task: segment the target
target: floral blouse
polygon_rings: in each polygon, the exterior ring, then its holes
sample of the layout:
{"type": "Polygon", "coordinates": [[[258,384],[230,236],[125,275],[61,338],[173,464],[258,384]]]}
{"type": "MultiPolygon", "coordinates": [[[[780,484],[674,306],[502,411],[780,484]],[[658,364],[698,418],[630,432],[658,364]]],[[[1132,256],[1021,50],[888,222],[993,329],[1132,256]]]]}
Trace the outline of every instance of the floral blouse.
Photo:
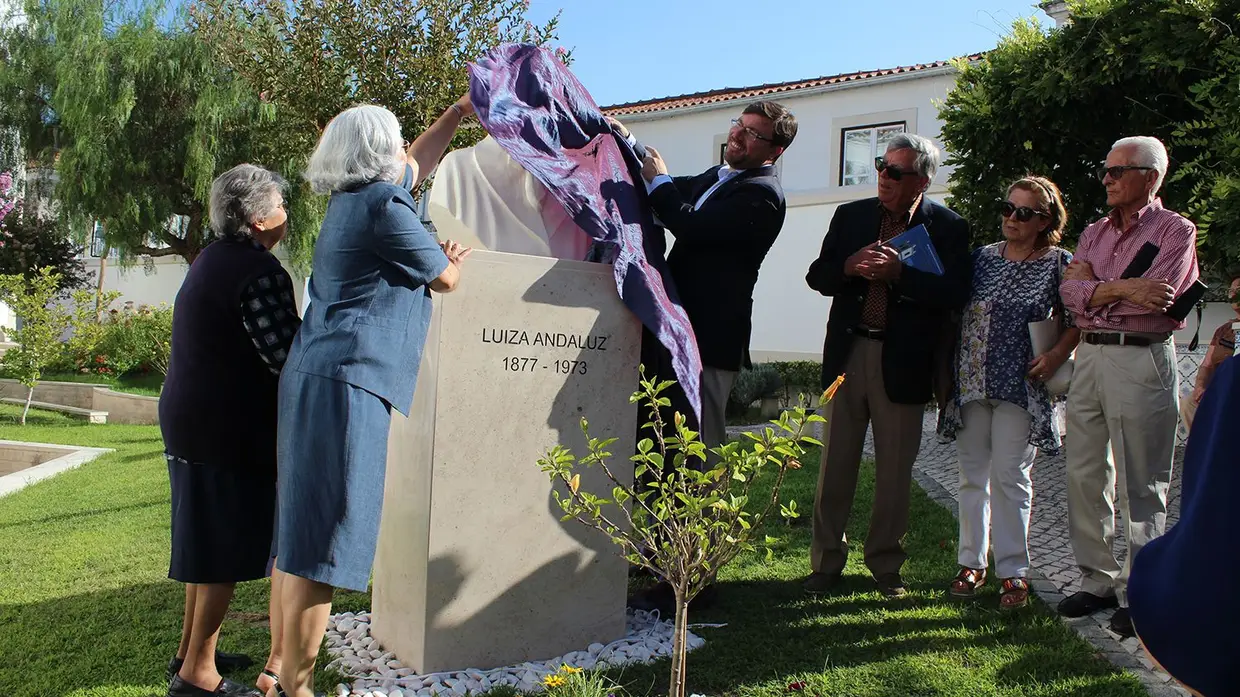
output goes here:
{"type": "Polygon", "coordinates": [[[1034,357],[1027,324],[1045,319],[1055,314],[1063,320],[1065,327],[1072,326],[1059,298],[1059,287],[1063,271],[1071,260],[1071,253],[1055,247],[1038,259],[1023,262],[1011,261],[1001,256],[1002,242],[976,249],[973,255],[974,271],[971,297],[963,312],[955,369],[955,389],[938,425],[938,434],[951,440],[962,427],[961,407],[969,402],[985,399],[1006,401],[1026,409],[1032,417],[1029,443],[1042,450],[1057,452],[1061,445],[1061,435],[1055,421],[1052,401],[1043,383],[1027,379],[1028,367],[1034,357]]]}

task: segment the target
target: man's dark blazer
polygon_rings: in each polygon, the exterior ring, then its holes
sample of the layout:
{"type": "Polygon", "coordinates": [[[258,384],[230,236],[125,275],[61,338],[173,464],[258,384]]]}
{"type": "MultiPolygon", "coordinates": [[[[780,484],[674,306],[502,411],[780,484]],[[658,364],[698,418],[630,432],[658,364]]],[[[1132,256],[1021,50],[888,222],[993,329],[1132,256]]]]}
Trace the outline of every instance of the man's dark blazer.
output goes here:
{"type": "MultiPolygon", "coordinates": [[[[888,292],[887,319],[882,354],[882,373],[887,395],[892,402],[904,404],[924,404],[932,398],[936,354],[951,313],[964,307],[971,292],[972,268],[969,224],[955,212],[924,197],[910,224],[924,224],[946,271],[942,277],[905,266],[888,292]]],[[[844,274],[845,259],[878,239],[881,210],[877,197],[840,205],[834,214],[817,260],[812,263],[806,277],[807,285],[832,299],[824,349],[823,388],[843,373],[854,339],[854,328],[860,324],[869,280],[844,274]]]]}
{"type": "Polygon", "coordinates": [[[742,171],[721,184],[696,212],[693,205],[718,179],[718,165],[697,176],[673,178],[673,186],[661,185],[650,194],[651,204],[660,221],[676,239],[667,262],[673,282],[696,335],[703,366],[733,371],[750,366],[749,349],[754,290],[761,264],[782,228],[786,210],[782,187],[772,165],[742,171]]]}

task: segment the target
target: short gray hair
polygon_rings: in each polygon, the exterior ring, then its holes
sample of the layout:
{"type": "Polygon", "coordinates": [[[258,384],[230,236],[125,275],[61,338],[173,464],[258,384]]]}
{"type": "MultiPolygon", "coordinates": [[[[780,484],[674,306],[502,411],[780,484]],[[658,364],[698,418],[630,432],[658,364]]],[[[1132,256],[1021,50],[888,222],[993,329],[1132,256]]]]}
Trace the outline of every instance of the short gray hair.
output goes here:
{"type": "Polygon", "coordinates": [[[375,181],[394,181],[404,172],[405,158],[399,122],[392,112],[380,106],[367,104],[352,107],[335,116],[325,128],[316,148],[311,156],[304,176],[314,191],[321,194],[344,190],[375,181]]]}
{"type": "Polygon", "coordinates": [[[912,149],[916,154],[914,167],[920,175],[932,181],[942,160],[941,150],[928,138],[916,134],[902,133],[892,137],[887,146],[887,151],[906,149],[912,149]]]}
{"type": "Polygon", "coordinates": [[[219,237],[252,237],[250,224],[269,217],[281,203],[277,198],[286,190],[287,182],[278,174],[251,164],[240,164],[225,172],[215,179],[210,190],[209,213],[211,228],[219,237]]]}
{"type": "Polygon", "coordinates": [[[1169,166],[1169,157],[1164,144],[1158,138],[1147,136],[1133,136],[1120,139],[1113,144],[1112,150],[1123,148],[1132,148],[1136,154],[1134,165],[1153,168],[1157,173],[1152,193],[1156,193],[1160,190],[1169,166]]]}

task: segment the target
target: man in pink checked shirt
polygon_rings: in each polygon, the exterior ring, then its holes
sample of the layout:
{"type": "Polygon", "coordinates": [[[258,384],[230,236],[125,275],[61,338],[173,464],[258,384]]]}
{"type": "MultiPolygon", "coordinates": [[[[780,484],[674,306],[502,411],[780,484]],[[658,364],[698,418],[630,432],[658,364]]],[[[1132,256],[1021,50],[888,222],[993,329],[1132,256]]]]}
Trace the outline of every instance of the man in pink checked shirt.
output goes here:
{"type": "Polygon", "coordinates": [[[1064,275],[1060,295],[1082,332],[1067,402],[1067,477],[1070,538],[1082,574],[1081,591],[1061,601],[1058,612],[1071,618],[1119,606],[1109,626],[1122,637],[1133,635],[1125,591],[1132,561],[1144,544],[1164,533],[1178,414],[1178,372],[1172,332],[1185,324],[1165,315],[1166,309],[1199,275],[1195,251],[1196,227],[1191,221],[1163,207],[1157,194],[1168,168],[1166,148],[1154,137],[1132,137],[1116,142],[1099,172],[1112,212],[1083,231],[1076,255],[1064,275]],[[1115,527],[1114,493],[1118,479],[1121,512],[1126,523],[1127,555],[1122,567],[1113,551],[1115,527]],[[1145,243],[1156,244],[1159,250],[1149,269],[1140,278],[1119,278],[1145,243]]]}

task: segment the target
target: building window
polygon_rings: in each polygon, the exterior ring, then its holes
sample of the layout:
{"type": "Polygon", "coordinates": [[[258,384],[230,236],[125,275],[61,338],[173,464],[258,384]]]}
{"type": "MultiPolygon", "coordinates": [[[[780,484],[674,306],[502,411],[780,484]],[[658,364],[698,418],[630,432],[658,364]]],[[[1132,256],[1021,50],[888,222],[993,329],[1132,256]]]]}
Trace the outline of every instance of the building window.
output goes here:
{"type": "Polygon", "coordinates": [[[725,164],[725,161],[727,145],[726,138],[725,141],[719,145],[719,152],[717,164],[721,165],[725,164]]]}
{"type": "MultiPolygon", "coordinates": [[[[105,247],[106,249],[102,225],[96,221],[93,225],[91,238],[90,251],[90,256],[96,258],[102,257],[105,247]]],[[[119,254],[115,247],[109,250],[109,258],[117,258],[119,254]]]]}
{"type": "Polygon", "coordinates": [[[885,152],[888,144],[893,138],[906,131],[906,122],[897,122],[841,129],[841,164],[839,185],[850,186],[877,183],[877,174],[874,165],[875,158],[885,152]]]}

